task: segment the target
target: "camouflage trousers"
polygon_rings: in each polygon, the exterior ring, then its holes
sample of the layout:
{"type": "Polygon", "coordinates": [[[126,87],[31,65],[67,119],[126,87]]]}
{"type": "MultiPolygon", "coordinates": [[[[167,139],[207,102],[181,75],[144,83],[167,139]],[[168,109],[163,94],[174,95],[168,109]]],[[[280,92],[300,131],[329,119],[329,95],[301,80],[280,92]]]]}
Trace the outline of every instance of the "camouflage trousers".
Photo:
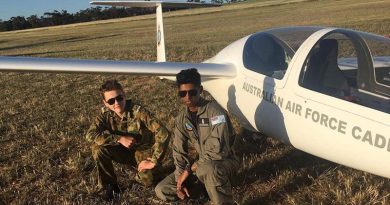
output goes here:
{"type": "MultiPolygon", "coordinates": [[[[133,148],[129,149],[118,143],[119,144],[114,144],[92,145],[92,153],[93,157],[96,162],[98,171],[98,185],[100,188],[105,187],[109,184],[117,184],[117,177],[116,177],[113,165],[113,161],[123,164],[127,164],[133,166],[137,168],[139,163],[144,160],[152,156],[152,150],[148,149],[138,150],[133,148]]],[[[154,169],[136,173],[135,180],[145,186],[151,186],[153,183],[155,172],[157,168],[155,167],[154,169]]]]}
{"type": "MultiPolygon", "coordinates": [[[[202,189],[195,181],[194,183],[194,178],[199,180],[203,186],[206,190],[209,197],[213,204],[219,205],[226,204],[233,204],[232,187],[231,182],[234,174],[237,172],[239,164],[236,160],[222,160],[220,161],[213,161],[197,162],[197,169],[195,175],[193,175],[186,180],[186,186],[189,192],[191,198],[196,197],[199,193],[200,189],[202,189]]],[[[178,200],[176,193],[176,182],[175,175],[176,174],[172,173],[160,182],[158,184],[155,188],[156,196],[164,201],[174,201],[178,200]]]]}

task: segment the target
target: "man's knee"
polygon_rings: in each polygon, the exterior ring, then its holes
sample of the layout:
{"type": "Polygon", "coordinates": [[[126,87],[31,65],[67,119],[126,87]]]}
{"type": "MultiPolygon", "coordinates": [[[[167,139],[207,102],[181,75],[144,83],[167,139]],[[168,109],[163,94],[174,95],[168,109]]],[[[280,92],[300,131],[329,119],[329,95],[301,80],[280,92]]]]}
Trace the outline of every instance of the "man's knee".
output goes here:
{"type": "Polygon", "coordinates": [[[160,199],[164,201],[167,201],[166,194],[165,196],[164,190],[166,189],[164,185],[165,184],[159,183],[158,183],[154,190],[155,190],[156,196],[160,199]]]}
{"type": "Polygon", "coordinates": [[[202,176],[207,175],[211,173],[214,169],[215,163],[211,161],[206,161],[208,162],[198,162],[196,171],[196,175],[199,177],[204,177],[202,176]]]}
{"type": "Polygon", "coordinates": [[[228,179],[228,176],[222,164],[216,162],[210,161],[206,162],[203,162],[198,164],[198,169],[197,167],[196,174],[197,176],[206,186],[210,184],[210,185],[219,186],[226,183],[228,179]]]}
{"type": "Polygon", "coordinates": [[[165,201],[175,201],[177,200],[176,191],[176,184],[174,174],[170,174],[172,175],[169,175],[164,179],[160,182],[159,182],[155,188],[155,192],[157,197],[162,200],[165,201]]]}
{"type": "Polygon", "coordinates": [[[144,160],[145,160],[151,157],[152,155],[152,150],[150,149],[146,149],[148,150],[136,150],[134,156],[137,163],[138,164],[144,160]]]}
{"type": "Polygon", "coordinates": [[[139,183],[147,187],[151,186],[153,184],[154,180],[154,178],[151,170],[148,170],[144,172],[138,172],[135,177],[135,180],[139,183]]]}

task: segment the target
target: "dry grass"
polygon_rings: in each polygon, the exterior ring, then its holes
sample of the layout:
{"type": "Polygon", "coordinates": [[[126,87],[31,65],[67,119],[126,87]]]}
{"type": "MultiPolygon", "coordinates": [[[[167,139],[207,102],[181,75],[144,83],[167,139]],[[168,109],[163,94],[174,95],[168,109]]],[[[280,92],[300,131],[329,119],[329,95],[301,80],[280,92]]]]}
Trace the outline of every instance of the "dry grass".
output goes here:
{"type": "MultiPolygon", "coordinates": [[[[0,81],[2,85],[0,115],[0,204],[103,204],[96,195],[96,170],[90,155],[89,145],[84,139],[84,134],[100,107],[97,89],[105,79],[116,78],[122,82],[130,98],[144,105],[158,116],[171,131],[174,117],[178,113],[179,102],[175,95],[175,88],[172,82],[152,77],[142,77],[111,75],[31,74],[9,73],[0,73],[0,81]]],[[[292,25],[320,25],[344,27],[382,34],[390,34],[390,1],[346,0],[344,1],[310,1],[295,3],[291,1],[255,1],[216,8],[174,12],[165,15],[165,26],[168,60],[200,62],[214,55],[229,43],[248,34],[268,28],[292,25]]],[[[274,140],[243,132],[238,136],[243,138],[242,151],[243,163],[238,175],[234,193],[235,200],[242,204],[390,204],[390,185],[389,180],[332,163],[309,155],[274,140]]],[[[16,32],[0,33],[0,55],[13,55],[110,59],[155,60],[155,22],[152,16],[115,20],[16,32]]],[[[132,187],[132,170],[125,166],[120,166],[117,170],[121,186],[125,189],[121,204],[159,204],[151,189],[132,187]]],[[[167,169],[173,168],[169,154],[165,162],[167,169]]],[[[239,123],[234,121],[235,128],[239,132],[239,123]]]]}

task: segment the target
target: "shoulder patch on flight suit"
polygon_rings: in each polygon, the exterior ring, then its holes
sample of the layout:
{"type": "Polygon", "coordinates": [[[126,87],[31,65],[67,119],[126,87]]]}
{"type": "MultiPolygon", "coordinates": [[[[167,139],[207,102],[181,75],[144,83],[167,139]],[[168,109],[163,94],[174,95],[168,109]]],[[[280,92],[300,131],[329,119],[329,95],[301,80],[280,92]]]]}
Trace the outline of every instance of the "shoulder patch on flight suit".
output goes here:
{"type": "Polygon", "coordinates": [[[217,115],[219,116],[215,116],[210,118],[212,126],[213,125],[215,125],[226,122],[225,116],[223,115],[217,115]]]}
{"type": "Polygon", "coordinates": [[[185,123],[186,130],[189,131],[193,131],[193,128],[191,124],[187,123],[185,123]]]}
{"type": "Polygon", "coordinates": [[[201,127],[208,127],[209,125],[209,119],[207,118],[199,118],[198,121],[198,125],[201,127]]]}

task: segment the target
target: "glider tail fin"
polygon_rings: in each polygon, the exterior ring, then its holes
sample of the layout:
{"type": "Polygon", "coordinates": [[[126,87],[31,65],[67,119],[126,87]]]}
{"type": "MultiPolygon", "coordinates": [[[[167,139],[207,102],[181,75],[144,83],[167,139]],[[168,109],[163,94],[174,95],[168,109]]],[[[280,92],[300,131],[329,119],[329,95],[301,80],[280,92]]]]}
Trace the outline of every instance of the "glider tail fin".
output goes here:
{"type": "Polygon", "coordinates": [[[164,62],[166,61],[165,44],[164,32],[163,23],[162,9],[162,5],[161,3],[157,3],[156,12],[156,30],[157,50],[157,61],[160,62],[164,62]]]}

